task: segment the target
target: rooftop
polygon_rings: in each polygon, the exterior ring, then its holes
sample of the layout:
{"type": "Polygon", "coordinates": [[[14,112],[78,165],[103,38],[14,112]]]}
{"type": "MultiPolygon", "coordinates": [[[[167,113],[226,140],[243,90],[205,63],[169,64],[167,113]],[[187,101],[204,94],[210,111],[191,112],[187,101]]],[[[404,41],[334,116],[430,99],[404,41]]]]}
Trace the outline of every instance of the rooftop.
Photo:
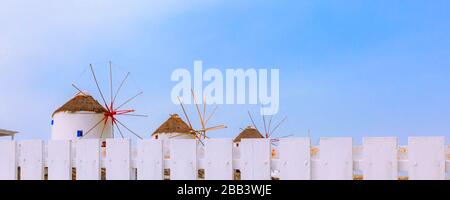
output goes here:
{"type": "Polygon", "coordinates": [[[4,129],[0,129],[0,137],[7,136],[13,136],[18,133],[17,131],[13,131],[4,129]]]}
{"type": "Polygon", "coordinates": [[[83,93],[80,92],[66,103],[55,111],[53,114],[54,115],[60,112],[71,112],[71,113],[83,111],[99,113],[103,113],[108,111],[101,105],[101,104],[90,95],[83,93]]]}

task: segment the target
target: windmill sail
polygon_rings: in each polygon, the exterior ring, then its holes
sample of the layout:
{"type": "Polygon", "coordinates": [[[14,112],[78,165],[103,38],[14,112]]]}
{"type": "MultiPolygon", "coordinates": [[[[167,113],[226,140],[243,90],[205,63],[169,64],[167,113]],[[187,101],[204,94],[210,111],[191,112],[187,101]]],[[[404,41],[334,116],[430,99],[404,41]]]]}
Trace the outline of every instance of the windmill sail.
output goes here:
{"type": "MultiPolygon", "coordinates": [[[[137,114],[132,114],[136,111],[133,109],[129,109],[121,110],[121,108],[125,106],[139,96],[143,94],[143,92],[140,92],[134,96],[128,99],[117,107],[115,107],[115,102],[122,88],[130,74],[129,71],[121,82],[117,90],[114,94],[113,78],[113,70],[112,63],[110,60],[109,65],[109,80],[110,100],[108,103],[101,88],[96,75],[94,68],[92,64],[90,64],[90,68],[93,79],[96,87],[103,101],[104,105],[102,106],[95,100],[91,97],[90,104],[95,105],[95,113],[104,113],[104,118],[99,122],[92,127],[82,138],[87,135],[88,135],[90,131],[96,127],[102,122],[105,123],[101,133],[101,137],[103,137],[105,127],[107,123],[111,123],[111,130],[113,138],[115,129],[116,127],[123,139],[124,137],[123,133],[120,127],[122,127],[130,133],[134,135],[138,138],[143,139],[142,137],[118,119],[119,116],[142,117],[147,117],[147,115],[137,114]]],[[[81,89],[74,84],[71,85],[81,93],[81,89]]]]}

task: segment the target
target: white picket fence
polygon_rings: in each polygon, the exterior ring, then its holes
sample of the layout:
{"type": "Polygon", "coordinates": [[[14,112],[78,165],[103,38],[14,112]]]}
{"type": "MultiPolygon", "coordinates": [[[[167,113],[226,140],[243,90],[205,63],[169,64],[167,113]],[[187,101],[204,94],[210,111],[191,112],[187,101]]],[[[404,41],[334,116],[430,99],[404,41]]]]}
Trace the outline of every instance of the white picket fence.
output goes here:
{"type": "Polygon", "coordinates": [[[76,180],[100,180],[102,168],[105,168],[106,180],[164,180],[164,169],[170,169],[170,180],[198,180],[198,169],[204,170],[204,180],[233,180],[235,171],[239,169],[241,180],[269,180],[275,177],[281,180],[351,180],[356,172],[361,172],[365,180],[381,179],[386,180],[397,180],[400,173],[406,173],[410,180],[421,180],[425,179],[440,180],[445,180],[450,172],[450,161],[446,159],[450,151],[445,142],[445,137],[409,137],[407,151],[401,151],[398,143],[398,139],[394,137],[364,137],[362,146],[353,146],[352,138],[321,138],[317,154],[311,154],[310,138],[290,138],[282,139],[274,146],[268,139],[243,139],[239,146],[234,145],[231,139],[210,139],[201,144],[194,140],[182,139],[164,143],[160,140],[138,140],[135,148],[129,139],[110,139],[106,141],[106,148],[101,148],[101,141],[96,139],[84,139],[73,142],[69,141],[49,141],[46,145],[43,140],[20,141],[0,141],[0,180],[16,180],[20,172],[20,180],[42,180],[47,172],[49,180],[72,180],[72,168],[76,168],[76,180]],[[162,153],[169,152],[169,156],[162,153]]]}

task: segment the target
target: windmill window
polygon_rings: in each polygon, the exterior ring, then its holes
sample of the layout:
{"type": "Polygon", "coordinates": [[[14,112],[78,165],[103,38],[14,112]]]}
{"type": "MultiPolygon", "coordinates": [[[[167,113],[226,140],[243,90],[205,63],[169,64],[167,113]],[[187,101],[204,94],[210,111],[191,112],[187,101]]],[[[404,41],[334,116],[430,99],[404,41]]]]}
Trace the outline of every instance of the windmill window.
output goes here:
{"type": "Polygon", "coordinates": [[[51,120],[51,125],[54,125],[54,120],[51,120]]]}
{"type": "Polygon", "coordinates": [[[78,130],[77,133],[77,137],[82,137],[83,135],[83,131],[82,130],[78,130]]]}

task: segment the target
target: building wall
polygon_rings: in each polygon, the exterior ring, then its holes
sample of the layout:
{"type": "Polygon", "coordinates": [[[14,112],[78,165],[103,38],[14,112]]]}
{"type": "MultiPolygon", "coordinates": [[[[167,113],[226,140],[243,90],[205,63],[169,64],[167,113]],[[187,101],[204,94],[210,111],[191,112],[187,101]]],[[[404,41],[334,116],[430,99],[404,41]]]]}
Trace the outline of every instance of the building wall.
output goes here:
{"type": "Polygon", "coordinates": [[[180,136],[180,133],[160,133],[152,136],[153,139],[163,139],[161,140],[170,139],[195,139],[195,137],[191,134],[181,134],[180,136]]]}
{"type": "Polygon", "coordinates": [[[160,133],[152,136],[153,139],[156,139],[163,140],[163,152],[164,157],[169,158],[170,156],[170,139],[195,139],[195,137],[193,135],[189,134],[184,134],[180,135],[180,133],[160,133]]]}
{"type": "Polygon", "coordinates": [[[90,112],[83,112],[86,113],[93,113],[91,114],[80,114],[65,112],[61,112],[54,115],[53,120],[52,130],[51,137],[52,140],[73,140],[77,139],[77,133],[79,130],[83,131],[84,138],[100,138],[102,134],[102,130],[104,126],[105,128],[102,138],[112,138],[112,126],[110,120],[106,125],[102,122],[95,128],[91,132],[87,134],[88,131],[104,117],[103,113],[97,114],[90,112]]]}

